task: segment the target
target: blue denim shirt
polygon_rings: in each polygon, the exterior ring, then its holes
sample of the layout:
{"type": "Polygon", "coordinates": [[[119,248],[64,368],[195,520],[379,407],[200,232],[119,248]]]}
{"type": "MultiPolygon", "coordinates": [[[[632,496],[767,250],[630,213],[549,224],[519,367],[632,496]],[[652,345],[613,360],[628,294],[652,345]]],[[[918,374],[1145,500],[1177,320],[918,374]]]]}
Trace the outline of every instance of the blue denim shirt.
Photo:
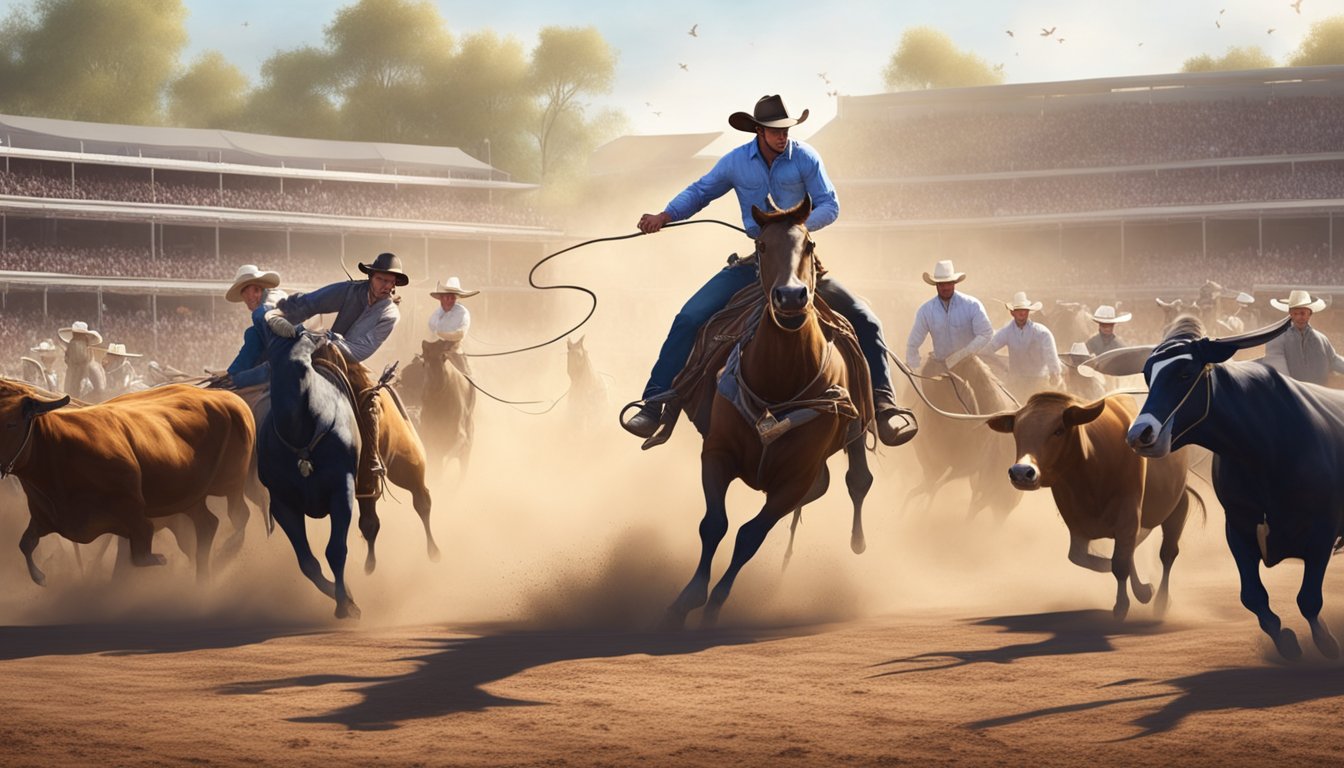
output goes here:
{"type": "Polygon", "coordinates": [[[813,209],[806,224],[810,231],[816,231],[834,222],[838,216],[839,206],[835,188],[827,174],[819,154],[811,146],[797,140],[790,140],[786,149],[768,166],[760,153],[757,139],[738,147],[723,156],[707,174],[680,193],[664,208],[674,222],[689,218],[732,189],[737,194],[745,229],[752,238],[759,236],[759,227],[752,218],[751,209],[754,205],[766,211],[770,210],[768,195],[780,209],[788,209],[802,201],[805,193],[811,194],[813,209]]]}
{"type": "MultiPolygon", "coordinates": [[[[227,371],[233,384],[240,388],[264,382],[269,380],[269,366],[265,359],[265,338],[255,323],[246,328],[243,335],[243,344],[233,362],[228,366],[227,371]]],[[[265,292],[257,311],[263,312],[276,306],[278,301],[286,297],[286,292],[272,287],[265,292]]]]}

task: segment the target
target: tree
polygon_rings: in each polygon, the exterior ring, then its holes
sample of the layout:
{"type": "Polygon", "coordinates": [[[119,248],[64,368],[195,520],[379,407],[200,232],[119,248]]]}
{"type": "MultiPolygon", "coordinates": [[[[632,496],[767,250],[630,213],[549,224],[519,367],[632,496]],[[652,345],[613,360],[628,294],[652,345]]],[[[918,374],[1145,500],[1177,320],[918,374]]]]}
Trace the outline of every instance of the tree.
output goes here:
{"type": "Polygon", "coordinates": [[[913,27],[905,31],[883,74],[887,87],[892,90],[914,90],[919,89],[992,85],[1003,82],[1002,69],[990,67],[981,57],[969,52],[958,50],[947,35],[931,27],[913,27]]]}
{"type": "Polygon", "coordinates": [[[261,67],[262,84],[251,93],[246,110],[245,126],[251,131],[286,136],[317,138],[336,138],[339,134],[339,116],[332,97],[336,90],[329,54],[313,46],[274,53],[261,67]]]}
{"type": "Polygon", "coordinates": [[[247,77],[218,51],[208,51],[200,56],[186,72],[168,86],[168,119],[171,124],[186,127],[232,129],[241,127],[247,102],[249,83],[247,77]]]}
{"type": "Polygon", "coordinates": [[[351,138],[364,141],[425,141],[429,129],[423,96],[427,84],[426,69],[452,54],[452,40],[435,5],[428,0],[360,0],[356,4],[342,8],[325,31],[335,75],[341,87],[343,124],[351,138]]]}
{"type": "Polygon", "coordinates": [[[1234,46],[1228,48],[1224,56],[1217,58],[1205,54],[1187,59],[1182,68],[1182,72],[1197,72],[1264,69],[1276,66],[1272,58],[1258,46],[1234,46]]]}
{"type": "Polygon", "coordinates": [[[8,42],[16,47],[10,54],[17,79],[18,99],[26,113],[41,116],[114,123],[153,124],[160,121],[160,98],[177,65],[178,57],[187,40],[184,23],[187,14],[181,0],[38,0],[31,15],[9,27],[8,42]]]}
{"type": "Polygon", "coordinates": [[[1289,59],[1291,66],[1313,66],[1339,64],[1344,64],[1344,16],[1333,16],[1314,23],[1298,49],[1289,59]]]}
{"type": "Polygon", "coordinates": [[[610,93],[614,79],[616,54],[595,27],[577,28],[546,27],[540,30],[538,44],[533,53],[530,71],[530,80],[538,100],[539,115],[533,128],[538,154],[538,170],[540,179],[545,181],[552,166],[566,154],[582,151],[587,124],[584,119],[585,105],[580,99],[583,95],[610,93]]]}

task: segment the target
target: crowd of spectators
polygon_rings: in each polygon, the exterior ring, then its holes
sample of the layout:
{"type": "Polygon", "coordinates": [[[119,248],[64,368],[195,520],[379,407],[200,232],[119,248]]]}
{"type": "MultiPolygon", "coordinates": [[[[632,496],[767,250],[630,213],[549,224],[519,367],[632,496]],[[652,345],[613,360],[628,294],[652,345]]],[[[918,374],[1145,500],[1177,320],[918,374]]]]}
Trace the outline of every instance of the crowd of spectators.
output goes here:
{"type": "Polygon", "coordinates": [[[70,173],[68,165],[60,175],[54,165],[44,171],[32,169],[0,172],[0,194],[31,197],[143,203],[265,211],[298,212],[364,218],[526,226],[547,225],[548,221],[537,208],[498,200],[487,191],[450,189],[429,186],[344,183],[286,180],[282,192],[276,180],[219,183],[218,178],[202,174],[198,184],[179,180],[151,183],[147,177],[114,174],[103,170],[70,173]]]}
{"type": "Polygon", "coordinates": [[[103,245],[86,247],[18,242],[11,238],[0,252],[0,270],[87,276],[112,276],[126,278],[147,278],[230,281],[239,264],[250,263],[280,270],[285,281],[300,284],[320,283],[336,279],[329,260],[310,255],[289,255],[259,252],[221,256],[217,262],[213,254],[205,256],[195,249],[170,247],[154,255],[147,249],[103,245]]]}
{"type": "Polygon", "coordinates": [[[893,117],[888,120],[851,120],[838,123],[821,146],[836,178],[873,178],[1132,165],[1207,159],[1341,151],[1344,147],[1344,96],[1297,96],[1275,99],[1122,101],[1069,106],[1066,99],[1031,112],[982,109],[893,117]]]}
{"type": "Polygon", "coordinates": [[[841,185],[841,198],[847,220],[873,221],[987,217],[1111,210],[1145,207],[1297,200],[1337,199],[1344,195],[1344,162],[1312,162],[1308,163],[1201,168],[1160,171],[1068,175],[957,182],[898,183],[847,188],[841,185]]]}

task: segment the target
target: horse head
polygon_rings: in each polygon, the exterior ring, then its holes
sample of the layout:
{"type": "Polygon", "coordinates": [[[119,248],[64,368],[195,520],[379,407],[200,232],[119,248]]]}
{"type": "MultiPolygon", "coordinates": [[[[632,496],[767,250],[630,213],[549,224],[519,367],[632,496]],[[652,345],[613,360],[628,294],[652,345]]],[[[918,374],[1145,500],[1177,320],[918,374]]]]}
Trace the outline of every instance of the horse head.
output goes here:
{"type": "Polygon", "coordinates": [[[580,336],[577,341],[571,342],[566,338],[567,356],[566,366],[568,375],[571,382],[585,378],[591,366],[587,350],[584,346],[584,337],[580,336]]]}
{"type": "Polygon", "coordinates": [[[767,213],[753,205],[751,214],[761,230],[756,242],[762,290],[765,294],[768,312],[773,322],[783,330],[796,331],[803,326],[812,310],[812,302],[815,295],[816,269],[814,246],[807,229],[806,222],[812,210],[811,196],[806,196],[799,204],[788,210],[774,210],[767,213]]]}

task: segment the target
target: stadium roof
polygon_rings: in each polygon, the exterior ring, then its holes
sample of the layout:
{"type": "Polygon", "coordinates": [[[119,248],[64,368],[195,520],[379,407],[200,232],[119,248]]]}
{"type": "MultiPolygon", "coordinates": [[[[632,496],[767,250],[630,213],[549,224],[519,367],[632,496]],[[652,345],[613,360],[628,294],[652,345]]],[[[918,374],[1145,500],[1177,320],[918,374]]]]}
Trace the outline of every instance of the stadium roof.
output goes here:
{"type": "Polygon", "coordinates": [[[597,148],[590,157],[589,170],[591,176],[637,173],[667,168],[680,169],[700,151],[721,136],[722,132],[663,135],[632,135],[620,137],[597,148]]]}
{"type": "Polygon", "coordinates": [[[225,130],[107,124],[22,116],[0,115],[0,129],[7,145],[52,150],[85,152],[99,154],[187,159],[267,166],[339,167],[343,169],[382,172],[392,169],[489,178],[494,169],[457,148],[388,143],[358,142],[273,136],[225,130]]]}

